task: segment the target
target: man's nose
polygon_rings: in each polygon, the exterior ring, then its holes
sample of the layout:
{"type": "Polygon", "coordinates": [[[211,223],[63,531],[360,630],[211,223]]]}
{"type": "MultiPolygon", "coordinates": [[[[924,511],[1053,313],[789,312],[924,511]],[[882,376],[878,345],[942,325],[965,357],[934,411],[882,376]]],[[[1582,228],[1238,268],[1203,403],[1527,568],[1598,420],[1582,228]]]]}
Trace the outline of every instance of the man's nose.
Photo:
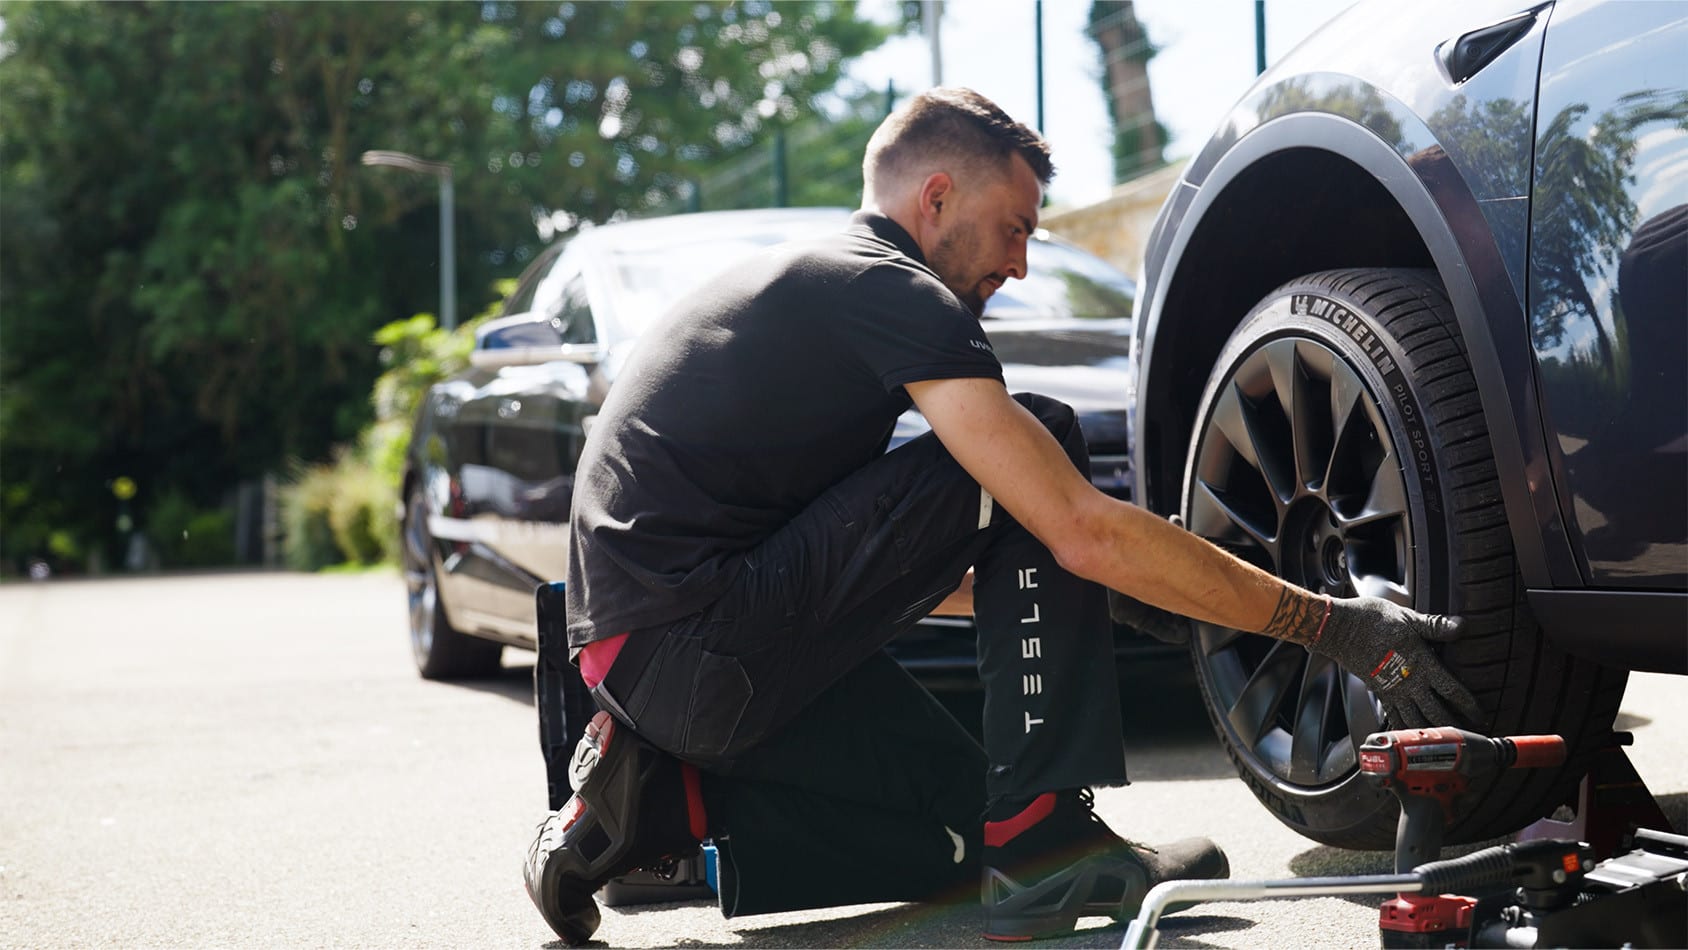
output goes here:
{"type": "Polygon", "coordinates": [[[1022,245],[1015,248],[1011,254],[1006,271],[1008,277],[1012,279],[1023,279],[1027,272],[1027,257],[1025,247],[1022,245]]]}

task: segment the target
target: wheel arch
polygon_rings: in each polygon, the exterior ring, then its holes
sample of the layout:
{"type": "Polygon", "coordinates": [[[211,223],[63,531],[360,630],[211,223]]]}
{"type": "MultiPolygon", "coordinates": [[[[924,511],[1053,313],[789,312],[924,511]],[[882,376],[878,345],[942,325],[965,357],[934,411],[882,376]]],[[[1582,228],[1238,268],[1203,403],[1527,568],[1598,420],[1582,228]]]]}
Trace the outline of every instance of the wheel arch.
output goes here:
{"type": "Polygon", "coordinates": [[[1137,499],[1161,514],[1177,510],[1188,440],[1209,368],[1231,334],[1255,303],[1277,286],[1306,273],[1342,267],[1430,267],[1437,271],[1454,306],[1484,408],[1521,573],[1530,587],[1578,586],[1581,581],[1557,506],[1537,405],[1533,359],[1523,310],[1482,210],[1442,148],[1432,145],[1406,158],[1364,126],[1335,114],[1304,112],[1274,118],[1244,136],[1210,165],[1200,186],[1181,184],[1163,212],[1165,257],[1149,299],[1141,335],[1136,430],[1137,499]]]}

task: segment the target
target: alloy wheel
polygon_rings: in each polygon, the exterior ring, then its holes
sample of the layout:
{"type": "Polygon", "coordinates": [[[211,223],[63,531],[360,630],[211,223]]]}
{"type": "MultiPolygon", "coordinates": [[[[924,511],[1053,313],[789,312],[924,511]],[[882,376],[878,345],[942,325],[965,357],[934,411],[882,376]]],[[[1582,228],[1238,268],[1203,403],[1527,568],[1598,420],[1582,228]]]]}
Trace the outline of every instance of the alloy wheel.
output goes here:
{"type": "Polygon", "coordinates": [[[414,657],[419,666],[425,664],[434,647],[438,593],[433,564],[432,540],[427,531],[424,500],[417,493],[407,506],[403,534],[403,572],[407,588],[410,634],[414,657]]]}
{"type": "MultiPolygon", "coordinates": [[[[1352,366],[1323,342],[1299,335],[1265,339],[1234,362],[1201,426],[1186,491],[1184,517],[1189,529],[1261,568],[1315,592],[1336,596],[1376,595],[1410,607],[1414,588],[1412,524],[1408,488],[1387,422],[1372,392],[1352,366]]],[[[1382,726],[1379,707],[1362,682],[1329,660],[1294,644],[1201,623],[1195,643],[1196,661],[1236,746],[1278,780],[1304,788],[1329,786],[1354,773],[1358,744],[1382,726]]]]}

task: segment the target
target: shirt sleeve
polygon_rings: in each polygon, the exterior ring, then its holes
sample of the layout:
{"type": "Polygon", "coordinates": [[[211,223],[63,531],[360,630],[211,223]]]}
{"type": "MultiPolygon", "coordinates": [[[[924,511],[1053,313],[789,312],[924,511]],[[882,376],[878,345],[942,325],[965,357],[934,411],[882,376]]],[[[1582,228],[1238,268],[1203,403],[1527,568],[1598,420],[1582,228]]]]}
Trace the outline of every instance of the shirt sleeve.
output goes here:
{"type": "Polygon", "coordinates": [[[841,309],[839,339],[889,392],[914,381],[953,378],[1003,378],[1001,366],[978,319],[926,269],[904,262],[879,262],[863,271],[851,281],[851,302],[841,309]]]}

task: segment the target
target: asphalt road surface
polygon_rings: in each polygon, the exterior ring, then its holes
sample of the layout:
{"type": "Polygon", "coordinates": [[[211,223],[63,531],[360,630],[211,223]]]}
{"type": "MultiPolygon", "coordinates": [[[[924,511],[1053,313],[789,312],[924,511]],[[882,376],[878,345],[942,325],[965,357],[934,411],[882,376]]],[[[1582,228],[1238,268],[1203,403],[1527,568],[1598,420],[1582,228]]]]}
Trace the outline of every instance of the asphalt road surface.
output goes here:
{"type": "MultiPolygon", "coordinates": [[[[246,575],[0,585],[0,947],[207,946],[540,947],[556,941],[523,893],[519,863],[546,802],[530,692],[531,655],[507,650],[502,677],[454,686],[420,681],[409,658],[401,583],[393,576],[246,575]]],[[[1185,678],[1153,668],[1126,681],[1131,788],[1101,791],[1098,809],[1119,832],[1147,842],[1208,833],[1225,845],[1239,879],[1389,872],[1388,854],[1333,851],[1298,837],[1269,817],[1234,776],[1185,678]]],[[[613,947],[980,947],[977,909],[886,905],[724,920],[710,904],[695,902],[607,912],[597,938],[613,947]]],[[[1204,906],[1165,921],[1163,947],[1375,947],[1376,900],[1356,897],[1204,906]]],[[[1633,678],[1620,727],[1636,732],[1632,758],[1679,828],[1688,826],[1688,679],[1644,675],[1633,678]]],[[[1116,947],[1124,929],[1099,920],[1051,947],[1116,947]]]]}

